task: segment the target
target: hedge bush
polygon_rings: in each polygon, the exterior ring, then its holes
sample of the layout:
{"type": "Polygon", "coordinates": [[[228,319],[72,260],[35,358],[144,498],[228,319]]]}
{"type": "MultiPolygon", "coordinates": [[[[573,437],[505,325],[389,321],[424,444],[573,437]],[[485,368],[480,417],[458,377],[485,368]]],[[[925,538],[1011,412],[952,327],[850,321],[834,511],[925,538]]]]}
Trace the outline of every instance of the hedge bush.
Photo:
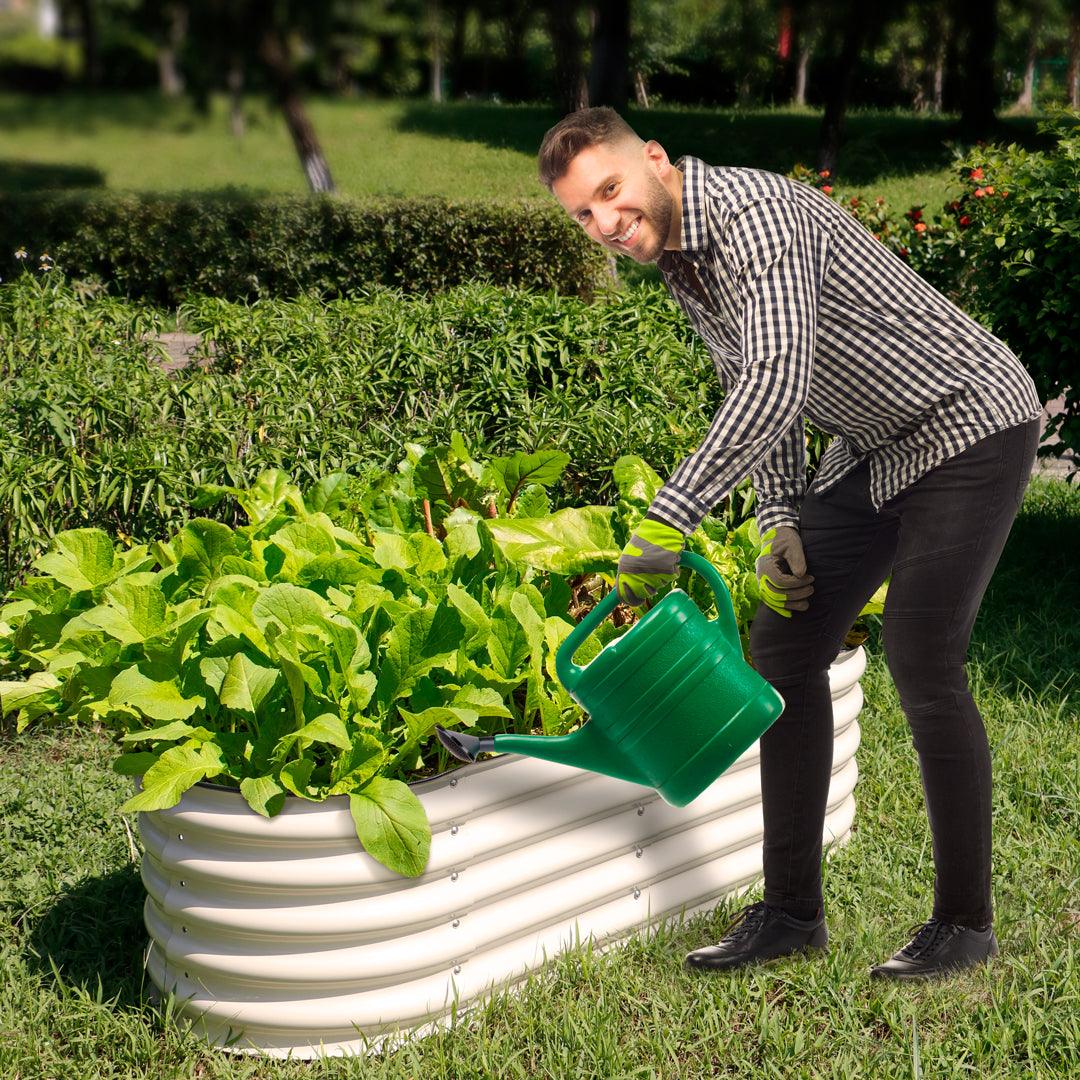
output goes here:
{"type": "Polygon", "coordinates": [[[0,196],[0,252],[28,251],[35,258],[45,252],[70,278],[106,281],[111,292],[171,305],[192,294],[251,299],[314,292],[324,297],[343,295],[372,284],[419,292],[437,291],[473,280],[588,297],[608,278],[606,257],[558,208],[530,202],[451,202],[440,199],[350,199],[338,196],[268,196],[231,190],[208,193],[168,194],[76,192],[25,193],[0,196]]]}
{"type": "Polygon", "coordinates": [[[1041,130],[1055,133],[1058,145],[1050,152],[1029,152],[1016,145],[979,147],[968,159],[965,178],[968,187],[958,212],[973,226],[964,238],[969,255],[957,277],[956,286],[975,313],[1013,348],[1031,374],[1044,402],[1064,395],[1064,411],[1048,420],[1047,433],[1061,437],[1058,448],[1042,448],[1046,454],[1069,450],[1080,457],[1080,365],[1077,361],[1077,345],[1080,335],[1080,119],[1075,114],[1042,124],[1041,130]]]}

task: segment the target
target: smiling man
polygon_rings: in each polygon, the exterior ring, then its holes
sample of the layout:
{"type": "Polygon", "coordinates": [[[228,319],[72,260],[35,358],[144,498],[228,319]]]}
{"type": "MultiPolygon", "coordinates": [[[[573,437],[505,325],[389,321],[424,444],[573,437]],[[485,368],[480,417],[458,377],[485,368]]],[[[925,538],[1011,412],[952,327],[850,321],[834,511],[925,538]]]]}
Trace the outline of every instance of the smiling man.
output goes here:
{"type": "Polygon", "coordinates": [[[828,669],[864,603],[891,573],[882,629],[885,654],[917,751],[932,837],[936,876],[932,914],[907,944],[870,972],[876,978],[921,979],[980,964],[996,954],[991,893],[991,761],[985,729],[968,686],[964,665],[972,626],[1015,516],[1035,459],[1041,407],[1032,381],[1010,349],[927,284],[825,194],[776,174],[745,168],[713,167],[690,155],[672,163],[660,143],[643,140],[611,109],[597,107],[570,114],[547,132],[539,152],[539,176],[569,215],[606,249],[658,266],[666,285],[708,348],[726,396],[699,448],[677,465],[618,560],[616,587],[623,602],[637,606],[673,580],[685,539],[744,476],[753,478],[762,545],[757,567],[762,600],[750,633],[753,663],[785,698],[785,712],[761,740],[764,900],[743,908],[720,942],[689,953],[687,967],[715,972],[827,946],[820,860],[834,740],[828,669]],[[808,490],[806,482],[805,424],[808,420],[834,436],[808,490]]]}

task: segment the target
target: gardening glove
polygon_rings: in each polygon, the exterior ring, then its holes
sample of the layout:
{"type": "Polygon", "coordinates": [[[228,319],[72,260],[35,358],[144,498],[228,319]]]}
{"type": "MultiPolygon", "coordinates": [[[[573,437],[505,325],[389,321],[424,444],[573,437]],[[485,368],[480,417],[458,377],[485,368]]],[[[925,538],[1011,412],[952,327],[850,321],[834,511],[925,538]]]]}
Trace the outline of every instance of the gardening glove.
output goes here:
{"type": "Polygon", "coordinates": [[[756,563],[756,571],[761,599],[769,607],[785,618],[790,618],[793,611],[805,611],[809,607],[808,598],[813,592],[813,576],[808,574],[804,550],[798,530],[789,526],[781,526],[770,530],[761,538],[762,544],[756,563]]]}
{"type": "Polygon", "coordinates": [[[673,581],[679,566],[680,556],[685,543],[685,536],[680,530],[647,514],[624,548],[618,563],[616,579],[616,587],[620,601],[631,606],[639,606],[659,589],[673,581]]]}

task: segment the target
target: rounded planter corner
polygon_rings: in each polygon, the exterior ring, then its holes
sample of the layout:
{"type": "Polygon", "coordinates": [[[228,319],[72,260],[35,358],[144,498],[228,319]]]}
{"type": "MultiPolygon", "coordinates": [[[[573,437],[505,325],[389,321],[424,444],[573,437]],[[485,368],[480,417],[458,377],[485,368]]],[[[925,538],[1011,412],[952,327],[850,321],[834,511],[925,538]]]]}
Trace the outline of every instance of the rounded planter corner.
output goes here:
{"type": "MultiPolygon", "coordinates": [[[[448,1022],[462,1007],[520,979],[554,955],[588,940],[608,944],[707,909],[760,879],[762,827],[757,743],[699,797],[685,807],[671,807],[649,788],[554,763],[509,754],[411,784],[424,806],[433,832],[429,863],[419,878],[405,878],[389,870],[362,849],[344,796],[316,804],[290,799],[280,814],[268,820],[252,812],[237,792],[205,785],[190,789],[174,809],[140,813],[149,978],[158,992],[175,994],[176,1010],[212,1044],[238,1051],[301,1058],[361,1053],[448,1022]]],[[[824,838],[831,847],[845,842],[852,826],[864,654],[862,647],[841,653],[829,670],[834,704],[834,756],[824,838]]]]}

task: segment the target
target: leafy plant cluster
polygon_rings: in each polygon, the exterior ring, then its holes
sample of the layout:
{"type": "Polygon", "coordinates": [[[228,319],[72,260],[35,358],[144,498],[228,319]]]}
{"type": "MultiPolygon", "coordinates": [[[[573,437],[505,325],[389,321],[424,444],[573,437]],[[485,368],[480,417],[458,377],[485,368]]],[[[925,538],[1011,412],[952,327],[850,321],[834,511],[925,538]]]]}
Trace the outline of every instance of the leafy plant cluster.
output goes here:
{"type": "MultiPolygon", "coordinates": [[[[106,296],[80,297],[56,270],[33,269],[0,286],[0,556],[0,594],[16,581],[54,533],[91,526],[141,541],[166,535],[189,518],[200,484],[249,485],[267,468],[285,469],[303,486],[337,470],[372,482],[395,467],[410,439],[446,446],[456,430],[484,457],[549,447],[568,454],[570,462],[550,490],[553,507],[607,503],[614,497],[612,463],[625,454],[639,454],[665,476],[697,446],[722,398],[707,352],[661,286],[613,296],[606,304],[474,284],[427,298],[405,297],[387,289],[326,303],[312,297],[238,304],[215,298],[192,299],[179,313],[186,329],[203,335],[202,362],[166,375],[157,338],[176,324],[157,310],[106,296]]],[[[745,483],[717,511],[729,527],[753,513],[753,490],[745,483]]],[[[237,523],[234,503],[203,510],[229,524],[237,523]]]]}
{"type": "Polygon", "coordinates": [[[335,297],[378,284],[424,294],[474,280],[589,297],[610,278],[603,253],[557,208],[541,202],[452,202],[436,198],[416,199],[257,195],[231,189],[219,192],[162,194],[85,191],[53,191],[0,195],[0,252],[32,247],[35,256],[45,252],[73,279],[107,284],[112,292],[161,304],[174,304],[195,293],[237,300],[313,293],[335,297]]]}
{"type": "MultiPolygon", "coordinates": [[[[402,874],[417,875],[426,864],[431,837],[422,806],[404,780],[446,766],[446,756],[432,736],[435,723],[487,734],[502,730],[558,735],[581,721],[580,710],[555,678],[554,653],[613,572],[621,548],[662,482],[640,458],[624,457],[615,464],[618,504],[550,510],[547,493],[569,461],[562,452],[521,453],[478,463],[457,434],[449,446],[428,450],[416,445],[382,485],[363,490],[343,474],[329,475],[303,491],[281,470],[268,470],[248,489],[209,485],[198,492],[201,505],[234,500],[247,520],[235,528],[203,517],[190,520],[166,542],[116,543],[100,529],[63,531],[0,613],[0,672],[19,677],[0,683],[0,714],[15,716],[19,730],[41,718],[101,723],[114,731],[123,749],[116,771],[141,778],[140,789],[123,807],[129,811],[169,808],[194,784],[211,779],[237,787],[253,811],[272,817],[290,796],[312,801],[347,794],[359,837],[371,855],[402,874]]],[[[753,565],[758,541],[751,520],[732,533],[710,517],[688,542],[725,575],[744,635],[758,600],[753,565]]],[[[576,654],[585,663],[633,617],[603,625],[576,654]]],[[[694,578],[689,587],[706,611],[714,602],[706,584],[694,578]]]]}

